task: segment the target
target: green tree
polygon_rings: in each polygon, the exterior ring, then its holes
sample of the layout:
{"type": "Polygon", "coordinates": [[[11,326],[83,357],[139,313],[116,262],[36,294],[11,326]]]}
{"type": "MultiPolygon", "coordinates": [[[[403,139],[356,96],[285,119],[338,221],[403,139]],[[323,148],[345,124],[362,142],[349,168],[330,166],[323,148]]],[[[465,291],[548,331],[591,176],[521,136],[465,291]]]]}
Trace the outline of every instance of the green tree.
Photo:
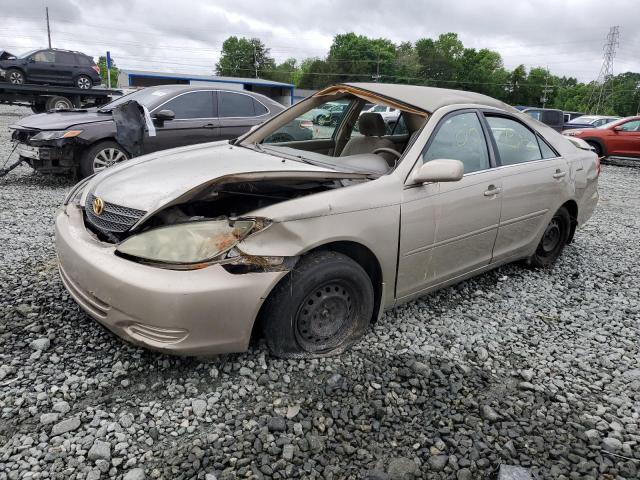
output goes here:
{"type": "Polygon", "coordinates": [[[332,71],[340,73],[332,77],[331,83],[351,81],[385,81],[385,77],[394,75],[396,52],[396,47],[390,40],[381,38],[373,39],[358,34],[350,33],[336,35],[330,48],[326,61],[332,71]]]}
{"type": "Polygon", "coordinates": [[[223,44],[220,59],[216,65],[216,71],[218,75],[226,76],[249,77],[256,77],[261,75],[270,74],[275,67],[275,61],[269,56],[270,50],[259,39],[255,38],[248,39],[241,37],[231,36],[225,40],[223,44]]]}
{"type": "MultiPolygon", "coordinates": [[[[100,75],[103,84],[107,85],[107,65],[106,56],[100,56],[97,64],[100,70],[100,75]]],[[[114,59],[111,56],[111,66],[110,73],[111,83],[111,87],[115,87],[118,86],[118,80],[119,70],[116,66],[114,59]]]]}
{"type": "Polygon", "coordinates": [[[284,83],[293,83],[295,84],[299,75],[299,70],[296,59],[290,58],[274,67],[272,71],[265,72],[261,75],[263,78],[284,83]]]}

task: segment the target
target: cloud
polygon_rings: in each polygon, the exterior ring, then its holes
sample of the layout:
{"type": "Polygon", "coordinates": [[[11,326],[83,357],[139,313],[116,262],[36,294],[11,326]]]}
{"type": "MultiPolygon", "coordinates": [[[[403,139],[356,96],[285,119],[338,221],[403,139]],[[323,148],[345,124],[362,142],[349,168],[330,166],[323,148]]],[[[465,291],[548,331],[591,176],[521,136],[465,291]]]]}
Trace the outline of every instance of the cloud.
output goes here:
{"type": "Polygon", "coordinates": [[[120,67],[208,74],[212,73],[223,41],[232,34],[262,39],[279,62],[291,56],[298,59],[325,55],[335,34],[351,31],[368,36],[388,38],[397,43],[431,37],[450,31],[457,32],[467,47],[496,49],[502,56],[506,67],[511,69],[520,64],[548,67],[554,74],[575,76],[582,80],[591,80],[597,77],[602,61],[602,47],[610,25],[620,25],[620,44],[614,66],[614,72],[640,71],[640,62],[636,54],[640,46],[640,11],[632,0],[609,0],[604,8],[601,0],[554,0],[522,1],[506,0],[410,1],[352,0],[348,2],[333,0],[295,2],[218,0],[214,3],[194,0],[112,0],[108,2],[85,2],[78,0],[54,0],[26,2],[22,0],[0,0],[0,9],[8,15],[0,29],[0,49],[18,52],[46,45],[44,4],[49,5],[54,46],[80,50],[97,57],[109,49],[120,67]]]}

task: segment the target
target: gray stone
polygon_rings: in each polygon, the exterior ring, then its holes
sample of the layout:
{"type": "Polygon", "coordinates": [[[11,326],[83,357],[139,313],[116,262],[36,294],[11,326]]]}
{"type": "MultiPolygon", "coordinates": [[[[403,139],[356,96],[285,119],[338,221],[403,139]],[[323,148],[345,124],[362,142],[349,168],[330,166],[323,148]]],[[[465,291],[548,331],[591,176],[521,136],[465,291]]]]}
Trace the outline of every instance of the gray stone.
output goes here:
{"type": "Polygon", "coordinates": [[[621,441],[616,438],[610,437],[608,437],[604,439],[603,438],[602,445],[603,450],[611,452],[616,452],[622,449],[623,445],[621,441]]]}
{"type": "Polygon", "coordinates": [[[449,457],[446,455],[436,455],[429,457],[429,460],[428,460],[430,468],[434,471],[441,471],[444,469],[448,462],[449,457]]]}
{"type": "Polygon", "coordinates": [[[284,445],[282,453],[282,455],[284,459],[289,461],[293,459],[295,449],[293,444],[286,444],[288,445],[284,445]]]}
{"type": "Polygon", "coordinates": [[[277,416],[275,417],[270,417],[267,423],[268,430],[271,432],[284,432],[286,429],[286,420],[282,417],[277,416]]]}
{"type": "Polygon", "coordinates": [[[49,338],[44,337],[46,338],[40,338],[32,341],[30,345],[32,349],[36,350],[37,351],[46,351],[50,346],[50,342],[49,338]]]}
{"type": "Polygon", "coordinates": [[[53,404],[52,409],[56,412],[58,412],[62,414],[68,413],[71,409],[69,403],[65,401],[60,401],[53,404]]]}
{"type": "Polygon", "coordinates": [[[409,480],[415,478],[418,471],[418,468],[415,462],[411,459],[404,457],[398,457],[391,460],[388,465],[387,472],[391,480],[409,480]]]}
{"type": "Polygon", "coordinates": [[[49,424],[54,423],[59,420],[60,414],[58,413],[45,413],[40,416],[40,423],[43,425],[47,425],[49,424]]]}
{"type": "Polygon", "coordinates": [[[95,440],[93,444],[88,453],[88,459],[93,461],[100,460],[111,461],[111,447],[110,443],[103,441],[99,440],[95,440]]]}
{"type": "Polygon", "coordinates": [[[530,470],[519,466],[507,465],[500,465],[500,468],[498,476],[498,480],[533,480],[530,470]]]}
{"type": "Polygon", "coordinates": [[[204,417],[206,413],[207,409],[207,403],[205,400],[199,399],[194,399],[192,402],[192,407],[194,415],[198,417],[204,417]]]}
{"type": "Polygon", "coordinates": [[[495,422],[501,418],[500,416],[491,406],[487,405],[483,405],[481,408],[481,414],[483,418],[491,422],[495,422]]]}
{"type": "Polygon", "coordinates": [[[58,423],[53,426],[51,434],[54,436],[61,435],[65,433],[70,432],[75,430],[79,427],[81,423],[79,417],[71,417],[73,418],[66,419],[58,423]]]}
{"type": "Polygon", "coordinates": [[[135,468],[130,470],[124,475],[123,480],[145,480],[145,476],[144,469],[142,468],[135,468]]]}
{"type": "Polygon", "coordinates": [[[470,469],[466,468],[463,468],[456,473],[456,476],[457,480],[472,480],[473,478],[472,474],[470,469]]]}

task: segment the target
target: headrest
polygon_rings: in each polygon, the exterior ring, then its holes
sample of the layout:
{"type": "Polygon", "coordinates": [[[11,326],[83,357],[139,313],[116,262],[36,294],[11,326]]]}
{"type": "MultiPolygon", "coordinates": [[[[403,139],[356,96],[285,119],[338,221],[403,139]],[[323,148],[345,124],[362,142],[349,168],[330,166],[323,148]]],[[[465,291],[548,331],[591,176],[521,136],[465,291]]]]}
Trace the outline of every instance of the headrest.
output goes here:
{"type": "Polygon", "coordinates": [[[369,112],[364,112],[359,116],[358,120],[359,132],[365,136],[375,136],[379,137],[386,134],[386,126],[382,117],[379,113],[369,112]]]}

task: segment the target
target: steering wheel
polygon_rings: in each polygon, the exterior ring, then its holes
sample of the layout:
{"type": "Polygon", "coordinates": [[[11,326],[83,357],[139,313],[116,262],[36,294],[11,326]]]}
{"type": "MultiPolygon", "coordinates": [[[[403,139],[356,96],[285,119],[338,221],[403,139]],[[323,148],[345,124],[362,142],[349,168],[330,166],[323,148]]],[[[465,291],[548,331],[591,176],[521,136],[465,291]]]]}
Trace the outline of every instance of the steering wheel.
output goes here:
{"type": "Polygon", "coordinates": [[[402,154],[394,149],[385,147],[381,147],[376,149],[371,153],[375,154],[382,153],[389,153],[395,156],[396,158],[393,165],[394,168],[396,164],[402,155],[402,154]]]}

